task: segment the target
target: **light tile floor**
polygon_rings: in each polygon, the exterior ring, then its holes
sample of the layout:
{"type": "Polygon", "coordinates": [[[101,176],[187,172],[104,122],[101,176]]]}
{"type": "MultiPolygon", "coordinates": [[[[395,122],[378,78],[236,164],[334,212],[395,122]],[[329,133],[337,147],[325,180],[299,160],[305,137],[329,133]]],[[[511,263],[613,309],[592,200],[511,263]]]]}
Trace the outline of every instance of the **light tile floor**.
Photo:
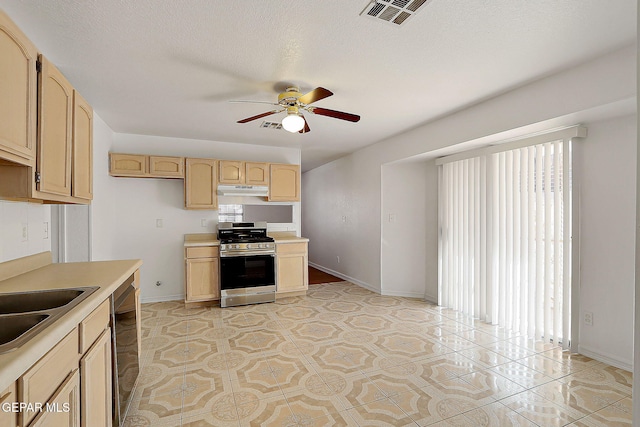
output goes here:
{"type": "Polygon", "coordinates": [[[567,353],[547,344],[532,341],[448,310],[415,299],[381,296],[346,282],[311,286],[306,297],[285,298],[274,303],[240,307],[187,309],[179,302],[143,304],[143,353],[141,374],[125,425],[130,426],[427,426],[631,426],[631,374],[580,355],[567,353]]]}

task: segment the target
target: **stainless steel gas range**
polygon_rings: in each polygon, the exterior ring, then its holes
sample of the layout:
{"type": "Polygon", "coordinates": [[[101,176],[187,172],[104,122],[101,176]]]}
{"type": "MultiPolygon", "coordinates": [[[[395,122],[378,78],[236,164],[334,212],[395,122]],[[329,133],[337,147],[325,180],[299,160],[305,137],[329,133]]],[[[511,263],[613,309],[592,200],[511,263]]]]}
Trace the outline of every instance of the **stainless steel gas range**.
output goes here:
{"type": "Polygon", "coordinates": [[[220,265],[221,307],[226,307],[275,301],[276,286],[275,281],[275,244],[274,239],[267,236],[267,222],[245,222],[237,223],[223,222],[218,224],[218,238],[220,242],[220,265]]]}

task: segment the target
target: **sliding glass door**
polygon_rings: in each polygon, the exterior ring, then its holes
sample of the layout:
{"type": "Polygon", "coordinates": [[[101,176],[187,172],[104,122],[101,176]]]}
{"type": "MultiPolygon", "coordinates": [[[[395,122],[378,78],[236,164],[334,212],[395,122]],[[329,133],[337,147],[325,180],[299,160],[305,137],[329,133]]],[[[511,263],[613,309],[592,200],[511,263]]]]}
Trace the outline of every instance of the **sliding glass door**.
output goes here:
{"type": "Polygon", "coordinates": [[[534,338],[556,343],[568,348],[571,335],[571,201],[570,137],[534,144],[519,143],[514,147],[500,151],[494,148],[465,159],[454,158],[441,161],[439,172],[439,304],[534,338]]]}

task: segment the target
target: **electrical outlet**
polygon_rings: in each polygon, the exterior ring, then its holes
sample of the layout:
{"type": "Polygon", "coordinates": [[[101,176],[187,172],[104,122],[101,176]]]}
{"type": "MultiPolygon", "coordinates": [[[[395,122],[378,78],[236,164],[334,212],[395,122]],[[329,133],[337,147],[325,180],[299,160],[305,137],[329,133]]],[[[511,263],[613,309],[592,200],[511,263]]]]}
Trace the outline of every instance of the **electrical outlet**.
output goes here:
{"type": "Polygon", "coordinates": [[[396,214],[389,214],[389,222],[392,223],[396,222],[396,214]]]}
{"type": "Polygon", "coordinates": [[[347,220],[347,218],[344,214],[341,218],[343,223],[345,223],[347,220]]]}
{"type": "Polygon", "coordinates": [[[163,228],[163,220],[161,219],[156,219],[156,227],[159,228],[163,228]]]}
{"type": "Polygon", "coordinates": [[[340,261],[340,257],[338,256],[336,256],[337,262],[339,265],[340,261]]]}
{"type": "Polygon", "coordinates": [[[593,326],[593,313],[591,312],[584,312],[584,322],[586,325],[593,326]]]}
{"type": "Polygon", "coordinates": [[[201,227],[206,227],[207,225],[207,219],[201,219],[201,227]]]}
{"type": "Polygon", "coordinates": [[[44,222],[44,235],[43,239],[48,239],[49,237],[49,224],[48,222],[44,222]]]}
{"type": "Polygon", "coordinates": [[[22,223],[21,233],[22,239],[23,242],[28,241],[28,224],[26,223],[22,223]]]}

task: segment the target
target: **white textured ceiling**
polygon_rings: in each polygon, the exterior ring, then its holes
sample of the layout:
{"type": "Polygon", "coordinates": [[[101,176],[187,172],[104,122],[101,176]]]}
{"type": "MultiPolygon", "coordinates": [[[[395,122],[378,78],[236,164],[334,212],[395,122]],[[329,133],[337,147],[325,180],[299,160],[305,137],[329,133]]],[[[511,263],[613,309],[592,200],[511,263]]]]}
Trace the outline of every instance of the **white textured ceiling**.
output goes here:
{"type": "MultiPolygon", "coordinates": [[[[93,106],[97,113],[117,132],[180,137],[301,148],[304,171],[415,126],[533,80],[633,43],[636,36],[636,1],[625,0],[433,0],[399,29],[359,16],[369,0],[253,0],[0,0],[0,5],[58,67],[93,106]],[[228,104],[230,98],[274,101],[285,82],[300,84],[302,92],[321,85],[335,93],[315,105],[362,115],[360,123],[352,123],[321,116],[306,114],[312,132],[304,135],[259,128],[262,120],[240,125],[235,121],[272,109],[266,104],[228,104]]],[[[284,114],[268,118],[278,121],[284,114]]]]}

